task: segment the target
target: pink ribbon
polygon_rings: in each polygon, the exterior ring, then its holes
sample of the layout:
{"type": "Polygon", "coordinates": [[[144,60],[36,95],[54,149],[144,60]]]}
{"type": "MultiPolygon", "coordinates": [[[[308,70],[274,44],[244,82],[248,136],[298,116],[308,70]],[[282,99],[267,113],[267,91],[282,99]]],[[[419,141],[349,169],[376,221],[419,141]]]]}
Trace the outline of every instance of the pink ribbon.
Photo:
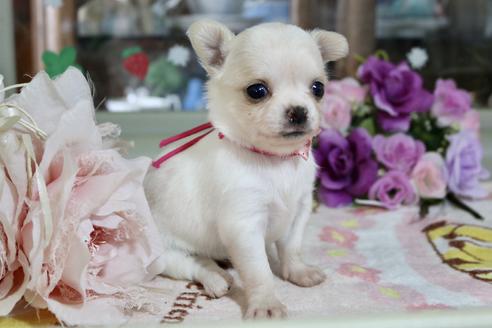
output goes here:
{"type": "Polygon", "coordinates": [[[184,144],[164,155],[152,163],[155,168],[159,168],[161,164],[170,158],[192,146],[214,130],[213,125],[209,122],[169,138],[164,139],[160,142],[159,147],[162,148],[170,144],[200,132],[207,129],[211,129],[211,130],[197,137],[196,137],[184,144]]]}
{"type": "MultiPolygon", "coordinates": [[[[151,164],[156,168],[160,168],[160,165],[169,159],[187,149],[195,144],[216,129],[208,122],[176,135],[165,139],[160,142],[159,147],[162,148],[170,144],[205,130],[210,129],[210,130],[196,137],[159,158],[151,164]]],[[[301,150],[285,155],[280,155],[258,149],[255,147],[247,147],[247,149],[253,152],[267,156],[272,156],[284,158],[299,156],[306,160],[308,159],[309,153],[311,146],[311,140],[308,140],[305,146],[301,150]]],[[[225,137],[220,131],[218,135],[221,140],[225,137]]]]}

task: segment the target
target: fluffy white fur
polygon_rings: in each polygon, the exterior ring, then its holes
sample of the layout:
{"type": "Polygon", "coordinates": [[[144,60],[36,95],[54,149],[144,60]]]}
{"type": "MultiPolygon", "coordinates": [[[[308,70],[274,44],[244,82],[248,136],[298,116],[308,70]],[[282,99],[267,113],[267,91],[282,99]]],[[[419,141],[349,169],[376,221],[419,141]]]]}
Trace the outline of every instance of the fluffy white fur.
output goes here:
{"type": "Polygon", "coordinates": [[[318,131],[320,119],[320,100],[312,95],[311,88],[314,81],[326,82],[324,63],[347,55],[348,47],[345,38],[336,33],[318,30],[309,33],[295,26],[276,23],[258,25],[244,31],[236,36],[221,24],[210,21],[200,21],[190,27],[188,35],[195,50],[210,77],[208,84],[208,105],[210,120],[217,129],[195,145],[164,163],[160,169],[151,169],[145,181],[145,189],[152,212],[162,235],[166,250],[153,266],[153,271],[178,279],[196,280],[202,283],[207,293],[214,297],[220,297],[227,293],[232,283],[232,277],[217,265],[213,259],[230,259],[242,280],[248,303],[245,318],[280,317],[286,316],[286,309],[274,294],[273,272],[299,286],[313,286],[322,282],[326,276],[318,268],[305,264],[300,257],[303,230],[311,212],[313,183],[315,178],[315,165],[311,156],[307,161],[299,157],[281,158],[262,155],[247,149],[253,147],[280,155],[289,154],[302,148],[318,131]],[[308,113],[304,136],[286,138],[282,133],[290,129],[286,119],[286,111],[294,106],[304,107],[308,113]],[[246,87],[259,81],[268,86],[269,94],[263,101],[252,101],[246,94],[246,87]],[[217,131],[221,132],[227,137],[219,139],[217,131]]]}

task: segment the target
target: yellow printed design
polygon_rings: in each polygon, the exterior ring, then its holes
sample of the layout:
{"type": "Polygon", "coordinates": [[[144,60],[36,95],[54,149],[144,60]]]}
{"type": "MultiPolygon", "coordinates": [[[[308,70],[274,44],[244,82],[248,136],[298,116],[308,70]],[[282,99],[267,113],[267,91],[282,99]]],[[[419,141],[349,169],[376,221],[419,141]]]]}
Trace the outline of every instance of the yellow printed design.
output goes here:
{"type": "Polygon", "coordinates": [[[400,293],[394,289],[392,288],[384,287],[380,287],[379,290],[383,295],[389,298],[398,299],[400,298],[400,293]]]}
{"type": "Polygon", "coordinates": [[[492,228],[474,225],[454,224],[441,221],[428,226],[423,230],[434,249],[444,262],[455,269],[469,274],[474,278],[492,283],[492,228]]]}

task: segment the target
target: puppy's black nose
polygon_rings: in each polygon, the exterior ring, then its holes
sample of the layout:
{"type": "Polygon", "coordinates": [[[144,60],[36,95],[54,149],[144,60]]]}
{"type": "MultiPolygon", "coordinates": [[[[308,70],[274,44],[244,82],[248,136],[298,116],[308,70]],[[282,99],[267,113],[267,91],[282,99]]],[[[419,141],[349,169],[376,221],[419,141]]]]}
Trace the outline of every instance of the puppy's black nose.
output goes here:
{"type": "Polygon", "coordinates": [[[307,118],[307,112],[306,108],[299,106],[289,108],[286,112],[286,116],[289,123],[291,125],[297,126],[306,124],[307,118]]]}

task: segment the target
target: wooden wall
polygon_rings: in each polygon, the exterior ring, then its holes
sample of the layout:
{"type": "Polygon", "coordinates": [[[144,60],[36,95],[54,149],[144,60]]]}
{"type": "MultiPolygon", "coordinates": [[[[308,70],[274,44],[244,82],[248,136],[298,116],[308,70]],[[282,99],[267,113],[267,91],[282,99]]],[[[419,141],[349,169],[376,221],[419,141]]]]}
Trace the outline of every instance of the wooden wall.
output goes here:
{"type": "Polygon", "coordinates": [[[368,56],[375,50],[375,14],[376,0],[291,0],[292,8],[292,19],[294,23],[305,29],[321,28],[331,30],[335,30],[341,33],[347,37],[350,48],[350,55],[345,59],[337,63],[336,75],[340,77],[348,75],[352,75],[356,72],[357,64],[354,55],[368,56]]]}

